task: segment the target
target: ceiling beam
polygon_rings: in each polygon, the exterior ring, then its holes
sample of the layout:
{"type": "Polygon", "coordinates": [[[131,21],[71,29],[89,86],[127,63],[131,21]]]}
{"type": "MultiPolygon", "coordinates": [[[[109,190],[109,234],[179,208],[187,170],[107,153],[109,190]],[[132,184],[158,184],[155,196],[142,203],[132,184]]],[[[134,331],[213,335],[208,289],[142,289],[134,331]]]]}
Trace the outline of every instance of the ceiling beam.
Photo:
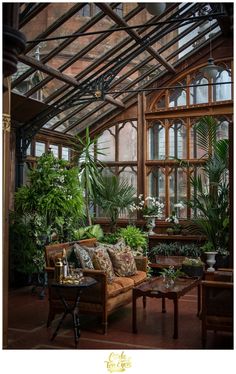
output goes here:
{"type": "Polygon", "coordinates": [[[24,11],[20,14],[19,27],[20,28],[21,28],[33,18],[39,14],[44,8],[50,5],[50,3],[33,3],[33,5],[32,6],[28,5],[24,13],[24,11]]]}
{"type": "MultiPolygon", "coordinates": [[[[98,3],[97,5],[114,21],[119,25],[122,26],[127,27],[128,25],[124,20],[117,15],[107,3],[98,3]]],[[[145,49],[159,62],[164,66],[165,66],[167,70],[175,74],[175,70],[173,66],[166,61],[164,57],[163,57],[150,46],[147,46],[145,49]]],[[[143,45],[143,41],[142,40],[136,31],[132,29],[125,30],[138,44],[143,45]]]]}

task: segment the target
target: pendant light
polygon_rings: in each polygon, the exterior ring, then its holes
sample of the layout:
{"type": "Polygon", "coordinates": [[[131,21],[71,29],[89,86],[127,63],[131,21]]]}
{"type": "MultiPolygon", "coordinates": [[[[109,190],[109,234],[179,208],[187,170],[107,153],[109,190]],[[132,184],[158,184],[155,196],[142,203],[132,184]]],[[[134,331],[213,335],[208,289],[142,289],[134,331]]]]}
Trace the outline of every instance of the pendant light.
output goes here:
{"type": "Polygon", "coordinates": [[[166,3],[145,3],[145,6],[148,12],[153,15],[158,16],[160,15],[165,11],[166,7],[166,3]]]}
{"type": "Polygon", "coordinates": [[[212,56],[211,39],[211,18],[210,21],[210,31],[209,35],[210,43],[210,54],[207,65],[200,69],[200,72],[210,81],[211,79],[215,79],[221,70],[221,69],[219,66],[215,65],[214,60],[212,56]]]}

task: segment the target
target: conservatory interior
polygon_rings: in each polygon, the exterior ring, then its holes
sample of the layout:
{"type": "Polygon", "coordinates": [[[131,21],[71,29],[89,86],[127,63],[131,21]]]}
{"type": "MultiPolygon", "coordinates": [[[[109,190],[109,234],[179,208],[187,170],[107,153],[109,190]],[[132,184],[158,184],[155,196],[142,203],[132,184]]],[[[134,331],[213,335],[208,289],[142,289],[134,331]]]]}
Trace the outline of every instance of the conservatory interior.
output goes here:
{"type": "Polygon", "coordinates": [[[233,349],[233,41],[233,2],[97,3],[49,2],[3,3],[3,148],[3,349],[135,349],[233,349]]]}

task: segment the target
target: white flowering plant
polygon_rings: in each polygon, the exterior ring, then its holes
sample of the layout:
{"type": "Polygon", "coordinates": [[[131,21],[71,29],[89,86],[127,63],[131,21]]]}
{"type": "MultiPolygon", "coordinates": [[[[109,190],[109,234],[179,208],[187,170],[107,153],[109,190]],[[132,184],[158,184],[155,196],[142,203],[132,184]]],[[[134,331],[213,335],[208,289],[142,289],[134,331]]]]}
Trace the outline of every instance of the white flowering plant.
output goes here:
{"type": "Polygon", "coordinates": [[[143,216],[155,216],[160,219],[162,217],[164,206],[164,204],[159,201],[157,197],[147,196],[144,200],[142,194],[140,194],[137,199],[136,203],[131,204],[129,208],[130,212],[138,211],[142,211],[143,216]]]}

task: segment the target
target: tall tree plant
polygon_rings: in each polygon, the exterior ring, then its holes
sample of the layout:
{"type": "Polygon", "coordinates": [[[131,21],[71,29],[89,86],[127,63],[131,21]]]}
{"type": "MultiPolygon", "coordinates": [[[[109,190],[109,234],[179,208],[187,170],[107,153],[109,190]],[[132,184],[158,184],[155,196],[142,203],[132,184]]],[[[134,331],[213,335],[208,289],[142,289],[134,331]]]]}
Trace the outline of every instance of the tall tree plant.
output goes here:
{"type": "Polygon", "coordinates": [[[95,197],[97,188],[101,186],[101,170],[104,166],[102,162],[98,160],[97,155],[101,155],[105,154],[102,151],[106,148],[98,148],[97,143],[98,137],[91,138],[89,132],[89,128],[86,128],[86,133],[84,138],[79,136],[77,133],[71,143],[71,147],[75,153],[73,160],[79,169],[79,181],[84,193],[87,222],[88,225],[92,225],[92,217],[90,209],[95,197]]]}
{"type": "Polygon", "coordinates": [[[199,120],[196,126],[197,144],[205,153],[202,157],[205,161],[202,166],[203,174],[191,177],[190,182],[193,188],[193,195],[188,205],[196,212],[196,218],[192,220],[191,227],[193,231],[197,228],[206,235],[208,240],[212,245],[215,250],[221,248],[228,249],[229,231],[229,190],[228,173],[229,151],[229,144],[228,139],[223,139],[217,140],[217,130],[219,125],[213,117],[209,116],[205,116],[199,120]]]}

